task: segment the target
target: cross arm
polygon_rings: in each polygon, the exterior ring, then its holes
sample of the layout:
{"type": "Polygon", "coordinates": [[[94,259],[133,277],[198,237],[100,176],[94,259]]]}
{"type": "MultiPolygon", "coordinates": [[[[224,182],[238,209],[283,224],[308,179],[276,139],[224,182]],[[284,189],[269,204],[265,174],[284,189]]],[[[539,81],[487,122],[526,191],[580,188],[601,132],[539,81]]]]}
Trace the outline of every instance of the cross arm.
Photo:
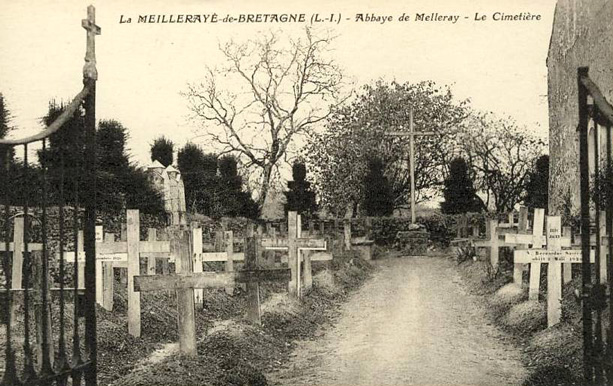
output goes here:
{"type": "Polygon", "coordinates": [[[412,132],[396,131],[393,131],[385,133],[385,135],[401,137],[407,137],[412,135],[415,136],[431,136],[439,134],[435,132],[412,132]]]}
{"type": "Polygon", "coordinates": [[[236,272],[211,272],[195,273],[184,275],[152,275],[134,276],[134,290],[138,292],[142,292],[159,290],[201,288],[221,288],[233,285],[235,282],[242,283],[272,281],[289,281],[290,277],[290,270],[285,268],[280,269],[245,270],[236,272]]]}

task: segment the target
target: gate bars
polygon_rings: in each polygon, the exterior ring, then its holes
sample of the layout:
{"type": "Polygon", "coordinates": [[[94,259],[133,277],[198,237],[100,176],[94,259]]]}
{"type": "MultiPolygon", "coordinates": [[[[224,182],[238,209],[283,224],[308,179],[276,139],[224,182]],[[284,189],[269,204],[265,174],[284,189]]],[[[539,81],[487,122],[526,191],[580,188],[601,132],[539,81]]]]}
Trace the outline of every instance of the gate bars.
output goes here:
{"type": "Polygon", "coordinates": [[[580,67],[578,71],[579,143],[581,215],[582,283],[584,378],[587,385],[613,384],[613,313],[611,309],[613,302],[613,206],[612,134],[611,129],[613,121],[613,108],[589,76],[587,67],[580,67]],[[599,225],[601,213],[600,208],[604,204],[606,212],[606,227],[608,238],[608,259],[601,255],[599,246],[595,248],[596,257],[594,271],[590,265],[590,232],[593,225],[597,246],[602,242],[599,225]],[[593,155],[594,175],[590,177],[590,161],[589,126],[590,120],[594,126],[593,155]],[[606,134],[605,157],[602,161],[599,156],[603,148],[600,142],[600,128],[604,128],[606,134]],[[603,330],[606,323],[603,319],[603,310],[609,308],[608,330],[604,331],[606,338],[606,345],[603,338],[603,330]],[[606,282],[602,284],[600,275],[602,263],[607,265],[607,273],[606,282]],[[604,162],[605,175],[603,182],[600,168],[604,162]],[[591,223],[591,211],[595,216],[595,221],[591,223]],[[593,203],[594,212],[590,210],[593,203]]]}
{"type": "Polygon", "coordinates": [[[6,316],[6,327],[4,356],[4,372],[1,385],[81,385],[83,380],[87,386],[97,384],[97,363],[95,289],[96,154],[95,131],[95,103],[97,72],[95,59],[94,36],[100,34],[100,28],[95,25],[95,8],[88,6],[88,19],[82,20],[82,27],[87,30],[87,49],[83,71],[83,88],[55,121],[40,133],[23,139],[0,139],[0,189],[0,201],[3,205],[0,214],[5,240],[0,247],[4,274],[6,300],[2,311],[6,316]],[[59,209],[59,236],[56,235],[59,251],[59,326],[52,326],[52,300],[49,279],[50,238],[52,230],[49,225],[48,212],[51,203],[59,209]],[[16,209],[23,213],[23,288],[12,288],[12,266],[14,253],[9,250],[19,243],[10,241],[10,224],[14,217],[11,211],[16,209]],[[71,289],[65,287],[66,270],[64,253],[67,241],[67,232],[72,234],[74,250],[78,250],[78,229],[83,224],[85,253],[84,290],[78,289],[79,261],[75,258],[71,289]],[[73,293],[72,338],[71,358],[67,349],[66,303],[65,293],[73,293]],[[40,145],[39,159],[40,165],[39,171],[29,172],[28,156],[33,144],[40,145]],[[71,118],[80,117],[82,107],[85,111],[84,119],[75,121],[83,123],[78,134],[84,136],[82,141],[77,140],[78,135],[70,131],[66,124],[71,118]],[[83,157],[75,156],[72,165],[64,165],[70,155],[67,147],[73,139],[83,157]],[[54,141],[59,149],[59,165],[48,162],[48,148],[54,141]],[[65,229],[64,210],[69,208],[66,203],[72,203],[73,215],[70,232],[65,229]],[[35,230],[42,242],[42,251],[28,251],[35,230]],[[34,228],[30,216],[40,215],[40,230],[34,228]],[[23,152],[23,161],[13,159],[17,150],[23,152]],[[84,337],[79,326],[82,311],[84,318],[84,337]],[[83,310],[78,304],[79,295],[84,292],[83,310]],[[18,183],[22,187],[18,198],[14,192],[18,183]],[[33,281],[30,267],[39,274],[33,281]],[[49,182],[54,184],[55,190],[50,192],[49,182]],[[40,181],[28,181],[35,175],[40,181]],[[36,335],[37,350],[34,345],[33,335],[36,335]],[[16,320],[23,318],[22,327],[16,320]],[[23,303],[21,312],[17,300],[23,303]],[[84,209],[84,219],[79,217],[84,209]],[[19,177],[19,168],[24,172],[19,177]],[[18,293],[22,299],[15,298],[18,293]]]}

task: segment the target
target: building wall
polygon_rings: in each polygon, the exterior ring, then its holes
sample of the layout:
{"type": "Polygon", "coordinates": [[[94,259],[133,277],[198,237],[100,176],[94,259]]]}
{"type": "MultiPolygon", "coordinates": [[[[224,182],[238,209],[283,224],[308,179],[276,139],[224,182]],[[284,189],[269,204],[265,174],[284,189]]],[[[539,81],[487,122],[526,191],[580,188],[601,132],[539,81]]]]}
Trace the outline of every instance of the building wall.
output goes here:
{"type": "Polygon", "coordinates": [[[613,101],[613,0],[558,0],[556,7],[547,62],[548,76],[550,169],[549,184],[549,209],[551,214],[561,214],[564,207],[571,203],[574,214],[579,212],[579,175],[578,134],[576,130],[578,122],[577,89],[577,67],[589,66],[590,76],[599,87],[609,102],[613,101]]]}

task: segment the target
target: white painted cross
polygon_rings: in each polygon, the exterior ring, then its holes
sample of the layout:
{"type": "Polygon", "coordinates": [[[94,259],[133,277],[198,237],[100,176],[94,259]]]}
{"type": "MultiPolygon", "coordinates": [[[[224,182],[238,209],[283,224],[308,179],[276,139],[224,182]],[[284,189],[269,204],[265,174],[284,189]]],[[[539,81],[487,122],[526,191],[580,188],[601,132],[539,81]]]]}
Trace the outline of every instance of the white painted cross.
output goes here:
{"type": "MultiPolygon", "coordinates": [[[[301,234],[297,212],[288,211],[288,235],[287,239],[262,239],[261,244],[265,249],[272,250],[288,250],[288,264],[291,270],[291,280],[288,288],[290,295],[297,297],[301,296],[302,287],[301,282],[301,271],[302,251],[311,250],[322,251],[327,249],[327,244],[324,239],[302,238],[301,234]]],[[[309,271],[307,277],[312,273],[309,271]]]]}
{"type": "MultiPolygon", "coordinates": [[[[531,265],[538,266],[542,263],[548,263],[547,288],[547,318],[549,327],[559,323],[561,316],[562,280],[562,263],[581,263],[581,250],[562,250],[562,245],[565,244],[571,245],[569,241],[563,241],[562,233],[561,220],[561,216],[547,216],[547,249],[514,250],[514,262],[519,263],[530,263],[531,265]]],[[[536,292],[538,295],[538,286],[536,292]]]]}
{"type": "Polygon", "coordinates": [[[506,240],[501,240],[499,239],[505,235],[498,232],[498,221],[492,218],[487,224],[487,234],[489,237],[489,239],[481,240],[474,240],[472,245],[476,248],[489,248],[490,252],[490,263],[495,272],[498,268],[499,262],[499,247],[515,246],[515,244],[507,243],[506,240]]]}
{"type": "MultiPolygon", "coordinates": [[[[543,248],[546,244],[546,239],[543,234],[544,222],[545,220],[544,209],[540,208],[535,208],[532,229],[532,234],[505,234],[505,243],[512,245],[524,246],[527,248],[528,245],[534,248],[543,248]]],[[[529,296],[529,300],[538,300],[541,267],[540,262],[535,262],[530,265],[529,296]]],[[[523,271],[524,263],[514,260],[514,282],[521,285],[521,278],[516,270],[523,271]]]]}

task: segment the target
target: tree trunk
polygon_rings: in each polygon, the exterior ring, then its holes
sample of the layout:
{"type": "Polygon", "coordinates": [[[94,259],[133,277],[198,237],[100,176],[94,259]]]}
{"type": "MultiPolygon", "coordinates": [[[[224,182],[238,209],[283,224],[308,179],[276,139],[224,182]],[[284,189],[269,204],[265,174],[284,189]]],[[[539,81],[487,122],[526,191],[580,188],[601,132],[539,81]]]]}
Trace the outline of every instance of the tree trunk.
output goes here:
{"type": "Polygon", "coordinates": [[[264,206],[268,193],[270,186],[270,182],[272,174],[273,164],[266,164],[263,169],[262,182],[262,186],[260,194],[257,201],[258,207],[262,210],[264,206]]]}

